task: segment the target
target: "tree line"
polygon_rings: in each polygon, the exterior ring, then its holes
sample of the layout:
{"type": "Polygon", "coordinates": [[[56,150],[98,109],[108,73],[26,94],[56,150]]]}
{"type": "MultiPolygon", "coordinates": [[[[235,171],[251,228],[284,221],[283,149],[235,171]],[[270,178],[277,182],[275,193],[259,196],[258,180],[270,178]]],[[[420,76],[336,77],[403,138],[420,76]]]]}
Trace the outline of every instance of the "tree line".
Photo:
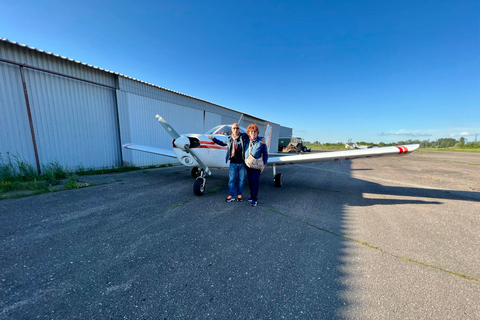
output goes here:
{"type": "MultiPolygon", "coordinates": [[[[421,148],[449,148],[472,149],[480,149],[480,142],[467,142],[464,137],[460,137],[459,141],[453,138],[443,138],[432,141],[428,140],[403,140],[391,143],[386,143],[382,142],[376,143],[367,142],[363,141],[357,142],[358,145],[375,145],[379,147],[390,146],[402,145],[413,144],[419,144],[421,148]]],[[[305,144],[309,144],[329,146],[341,145],[345,144],[341,142],[333,143],[326,143],[322,144],[321,142],[317,141],[313,143],[306,141],[305,144]]]]}

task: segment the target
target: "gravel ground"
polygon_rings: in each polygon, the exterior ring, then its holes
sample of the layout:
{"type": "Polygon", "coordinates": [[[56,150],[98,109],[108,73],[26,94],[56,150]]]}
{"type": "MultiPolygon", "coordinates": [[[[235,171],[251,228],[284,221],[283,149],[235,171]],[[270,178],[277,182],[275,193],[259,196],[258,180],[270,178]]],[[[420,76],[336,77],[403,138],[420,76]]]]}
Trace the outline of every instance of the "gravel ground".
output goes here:
{"type": "Polygon", "coordinates": [[[416,152],[404,157],[361,159],[350,162],[284,166],[278,169],[284,174],[283,188],[274,188],[270,168],[262,174],[258,208],[253,208],[246,202],[225,203],[228,174],[227,170],[214,170],[214,176],[208,178],[206,193],[201,197],[194,197],[189,169],[181,166],[114,174],[82,177],[91,187],[0,201],[0,319],[352,319],[480,319],[480,231],[479,154],[439,152],[416,152]]]}

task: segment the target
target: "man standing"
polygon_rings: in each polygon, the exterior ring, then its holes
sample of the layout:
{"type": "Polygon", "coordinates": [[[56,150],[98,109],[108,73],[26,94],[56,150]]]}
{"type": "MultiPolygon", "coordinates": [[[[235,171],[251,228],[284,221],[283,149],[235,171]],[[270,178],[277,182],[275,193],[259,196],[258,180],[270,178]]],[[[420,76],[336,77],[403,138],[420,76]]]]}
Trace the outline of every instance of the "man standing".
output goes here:
{"type": "Polygon", "coordinates": [[[230,159],[229,174],[229,180],[228,184],[229,194],[225,201],[227,202],[231,202],[235,201],[235,194],[237,194],[236,201],[242,201],[242,194],[245,177],[245,169],[244,154],[245,146],[248,142],[248,134],[240,132],[240,126],[235,122],[232,126],[232,134],[227,139],[227,144],[220,140],[209,135],[206,136],[217,144],[223,146],[227,146],[226,163],[230,159]]]}

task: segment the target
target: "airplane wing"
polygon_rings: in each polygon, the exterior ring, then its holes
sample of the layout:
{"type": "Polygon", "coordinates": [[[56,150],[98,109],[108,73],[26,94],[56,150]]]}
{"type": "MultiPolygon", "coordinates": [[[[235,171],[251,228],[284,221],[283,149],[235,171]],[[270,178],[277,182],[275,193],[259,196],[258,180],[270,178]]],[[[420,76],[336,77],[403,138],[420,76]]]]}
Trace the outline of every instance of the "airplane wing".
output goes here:
{"type": "Polygon", "coordinates": [[[123,148],[140,151],[154,154],[161,155],[174,158],[177,158],[173,150],[169,150],[160,148],[142,145],[136,144],[125,144],[124,143],[123,148]]]}
{"type": "Polygon", "coordinates": [[[410,153],[418,148],[420,144],[414,144],[410,145],[364,149],[359,149],[344,151],[322,152],[305,154],[298,154],[289,156],[269,157],[267,165],[279,165],[303,163],[337,161],[384,156],[390,156],[405,155],[410,153]]]}

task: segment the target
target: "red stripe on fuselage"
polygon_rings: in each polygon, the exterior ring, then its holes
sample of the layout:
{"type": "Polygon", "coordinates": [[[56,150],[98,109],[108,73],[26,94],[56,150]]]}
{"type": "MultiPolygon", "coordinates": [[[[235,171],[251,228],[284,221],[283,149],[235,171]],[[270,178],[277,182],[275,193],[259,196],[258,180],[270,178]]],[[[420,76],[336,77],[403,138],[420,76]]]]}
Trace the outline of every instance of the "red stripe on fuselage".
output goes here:
{"type": "Polygon", "coordinates": [[[210,146],[201,145],[195,149],[201,148],[212,149],[222,149],[226,150],[227,148],[228,147],[216,146],[210,146]]]}
{"type": "MultiPolygon", "coordinates": [[[[194,149],[214,149],[227,150],[227,147],[220,146],[216,145],[200,145],[199,147],[191,148],[194,149]]],[[[177,148],[174,144],[173,148],[177,148]]]]}

